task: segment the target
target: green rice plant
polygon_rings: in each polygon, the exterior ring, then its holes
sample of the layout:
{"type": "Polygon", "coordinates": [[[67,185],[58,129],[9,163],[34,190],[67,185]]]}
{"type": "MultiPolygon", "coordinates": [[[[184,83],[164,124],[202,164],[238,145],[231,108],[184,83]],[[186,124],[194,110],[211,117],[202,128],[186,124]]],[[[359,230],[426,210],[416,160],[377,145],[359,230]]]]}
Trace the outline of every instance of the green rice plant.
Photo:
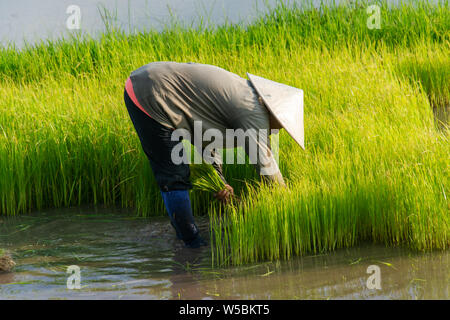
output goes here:
{"type": "Polygon", "coordinates": [[[428,97],[436,119],[440,126],[444,126],[448,125],[450,113],[450,60],[448,56],[450,43],[443,46],[444,50],[438,46],[430,50],[425,51],[423,47],[418,47],[419,51],[410,53],[400,58],[396,69],[399,75],[402,75],[410,81],[413,85],[417,85],[428,97]]]}

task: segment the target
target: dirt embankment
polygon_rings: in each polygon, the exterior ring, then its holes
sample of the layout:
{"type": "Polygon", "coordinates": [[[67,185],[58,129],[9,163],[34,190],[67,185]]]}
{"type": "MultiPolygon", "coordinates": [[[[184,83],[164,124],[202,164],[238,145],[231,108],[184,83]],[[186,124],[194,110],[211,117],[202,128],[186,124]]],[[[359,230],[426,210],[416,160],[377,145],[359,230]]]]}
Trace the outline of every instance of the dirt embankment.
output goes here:
{"type": "Polygon", "coordinates": [[[8,254],[2,254],[4,255],[0,255],[0,272],[10,272],[15,265],[15,263],[12,259],[8,254]]]}

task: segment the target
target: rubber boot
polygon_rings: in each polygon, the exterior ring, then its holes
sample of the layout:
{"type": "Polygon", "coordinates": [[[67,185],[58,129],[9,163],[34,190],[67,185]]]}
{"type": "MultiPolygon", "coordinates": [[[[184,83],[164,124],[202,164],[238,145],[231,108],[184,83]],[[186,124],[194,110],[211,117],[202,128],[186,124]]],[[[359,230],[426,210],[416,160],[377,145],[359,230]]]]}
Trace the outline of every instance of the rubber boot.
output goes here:
{"type": "Polygon", "coordinates": [[[183,240],[186,246],[192,248],[197,248],[208,244],[200,237],[198,228],[195,223],[191,208],[191,205],[188,190],[174,190],[176,191],[161,192],[162,197],[172,225],[174,228],[179,239],[183,240]]]}

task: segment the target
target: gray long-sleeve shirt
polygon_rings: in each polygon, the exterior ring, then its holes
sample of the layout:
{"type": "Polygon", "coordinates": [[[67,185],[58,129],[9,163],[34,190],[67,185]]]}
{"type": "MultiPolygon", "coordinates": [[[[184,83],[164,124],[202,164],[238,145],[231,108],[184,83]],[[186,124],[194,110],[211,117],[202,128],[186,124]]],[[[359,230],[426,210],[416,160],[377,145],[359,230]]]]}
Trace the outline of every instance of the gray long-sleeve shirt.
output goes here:
{"type": "MultiPolygon", "coordinates": [[[[241,129],[245,132],[252,128],[257,135],[250,134],[247,137],[247,142],[243,147],[257,168],[258,172],[270,180],[283,183],[283,179],[270,149],[270,141],[268,137],[270,133],[269,114],[265,106],[258,100],[258,96],[250,81],[216,66],[194,63],[160,62],[152,62],[132,72],[130,77],[137,100],[152,118],[163,125],[175,129],[185,129],[194,136],[194,123],[201,120],[202,134],[209,129],[219,130],[225,138],[229,133],[228,129],[241,129]],[[259,157],[252,157],[252,146],[257,146],[259,151],[259,157]],[[267,135],[261,134],[260,129],[266,129],[267,135]]],[[[215,168],[220,167],[220,160],[215,156],[215,168]]]]}

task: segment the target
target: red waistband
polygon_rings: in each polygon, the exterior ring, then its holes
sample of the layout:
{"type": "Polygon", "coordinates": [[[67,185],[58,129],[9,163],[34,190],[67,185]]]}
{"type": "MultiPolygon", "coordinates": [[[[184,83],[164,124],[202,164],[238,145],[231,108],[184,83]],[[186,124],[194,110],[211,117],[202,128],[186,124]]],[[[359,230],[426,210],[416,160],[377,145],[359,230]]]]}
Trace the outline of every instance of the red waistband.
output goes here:
{"type": "Polygon", "coordinates": [[[136,106],[140,109],[150,117],[151,117],[148,113],[141,105],[138,101],[134,92],[133,86],[131,81],[130,76],[126,81],[125,85],[125,89],[130,98],[136,106]]]}

